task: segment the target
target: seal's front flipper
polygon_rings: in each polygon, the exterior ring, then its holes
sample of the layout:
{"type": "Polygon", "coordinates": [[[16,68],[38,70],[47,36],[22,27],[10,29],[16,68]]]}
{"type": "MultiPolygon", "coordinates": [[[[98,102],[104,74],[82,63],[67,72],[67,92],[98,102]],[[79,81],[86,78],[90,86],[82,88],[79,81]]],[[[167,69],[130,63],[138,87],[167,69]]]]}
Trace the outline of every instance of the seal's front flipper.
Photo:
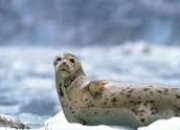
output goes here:
{"type": "Polygon", "coordinates": [[[97,97],[101,96],[103,92],[106,88],[105,87],[106,82],[102,81],[93,81],[89,83],[88,88],[90,93],[93,97],[97,97]]]}

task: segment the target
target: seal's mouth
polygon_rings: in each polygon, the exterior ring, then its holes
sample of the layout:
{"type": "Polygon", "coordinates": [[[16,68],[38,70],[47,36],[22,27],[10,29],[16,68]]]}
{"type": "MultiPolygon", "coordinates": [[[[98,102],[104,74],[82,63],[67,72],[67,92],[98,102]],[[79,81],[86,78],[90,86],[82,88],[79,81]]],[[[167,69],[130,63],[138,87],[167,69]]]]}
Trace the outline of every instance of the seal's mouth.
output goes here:
{"type": "Polygon", "coordinates": [[[59,68],[59,71],[64,72],[69,72],[69,68],[71,67],[68,66],[59,66],[58,70],[59,68]]]}
{"type": "Polygon", "coordinates": [[[64,71],[68,71],[65,69],[59,69],[64,72],[64,71]]]}
{"type": "Polygon", "coordinates": [[[60,64],[56,66],[57,69],[61,71],[68,71],[69,67],[70,68],[68,65],[64,65],[60,64]]]}
{"type": "Polygon", "coordinates": [[[66,64],[67,65],[60,64],[56,66],[57,73],[58,72],[61,74],[66,76],[70,74],[72,70],[72,67],[71,66],[66,64]]]}

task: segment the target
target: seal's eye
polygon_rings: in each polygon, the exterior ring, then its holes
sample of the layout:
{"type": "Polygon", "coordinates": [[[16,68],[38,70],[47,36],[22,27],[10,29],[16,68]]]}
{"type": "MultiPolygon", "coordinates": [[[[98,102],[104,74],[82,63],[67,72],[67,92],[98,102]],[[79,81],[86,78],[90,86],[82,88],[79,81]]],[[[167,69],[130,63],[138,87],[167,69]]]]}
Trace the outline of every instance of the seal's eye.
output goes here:
{"type": "Polygon", "coordinates": [[[75,61],[75,60],[71,58],[71,59],[68,60],[72,63],[76,62],[75,61]]]}
{"type": "Polygon", "coordinates": [[[59,57],[55,60],[57,61],[61,61],[61,58],[59,57]]]}

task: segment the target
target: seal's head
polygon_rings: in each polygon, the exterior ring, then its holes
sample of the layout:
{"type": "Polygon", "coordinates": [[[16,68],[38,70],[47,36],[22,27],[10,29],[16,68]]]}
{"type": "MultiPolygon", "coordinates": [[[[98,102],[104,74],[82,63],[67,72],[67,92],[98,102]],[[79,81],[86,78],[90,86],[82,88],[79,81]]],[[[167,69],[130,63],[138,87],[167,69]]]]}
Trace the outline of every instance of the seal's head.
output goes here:
{"type": "Polygon", "coordinates": [[[62,55],[58,55],[55,59],[54,63],[55,69],[55,71],[61,75],[62,77],[66,77],[70,76],[74,74],[79,70],[82,69],[80,62],[80,60],[74,55],[70,53],[66,53],[62,55]]]}

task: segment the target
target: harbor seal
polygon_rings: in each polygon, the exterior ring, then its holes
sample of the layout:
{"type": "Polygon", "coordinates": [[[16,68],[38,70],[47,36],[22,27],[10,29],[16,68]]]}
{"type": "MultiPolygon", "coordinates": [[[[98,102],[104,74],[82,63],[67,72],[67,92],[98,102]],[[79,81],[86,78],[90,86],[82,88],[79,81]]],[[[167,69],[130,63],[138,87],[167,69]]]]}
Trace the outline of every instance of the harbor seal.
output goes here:
{"type": "Polygon", "coordinates": [[[131,128],[137,128],[141,126],[145,126],[159,119],[165,119],[176,116],[180,116],[180,91],[178,88],[166,86],[156,85],[139,84],[117,83],[109,81],[103,80],[99,80],[91,81],[89,77],[85,74],[82,68],[80,61],[78,57],[70,53],[66,53],[56,57],[54,62],[56,82],[56,87],[60,102],[64,113],[66,118],[69,122],[80,123],[84,125],[98,125],[102,124],[114,126],[123,126],[131,128]]]}

